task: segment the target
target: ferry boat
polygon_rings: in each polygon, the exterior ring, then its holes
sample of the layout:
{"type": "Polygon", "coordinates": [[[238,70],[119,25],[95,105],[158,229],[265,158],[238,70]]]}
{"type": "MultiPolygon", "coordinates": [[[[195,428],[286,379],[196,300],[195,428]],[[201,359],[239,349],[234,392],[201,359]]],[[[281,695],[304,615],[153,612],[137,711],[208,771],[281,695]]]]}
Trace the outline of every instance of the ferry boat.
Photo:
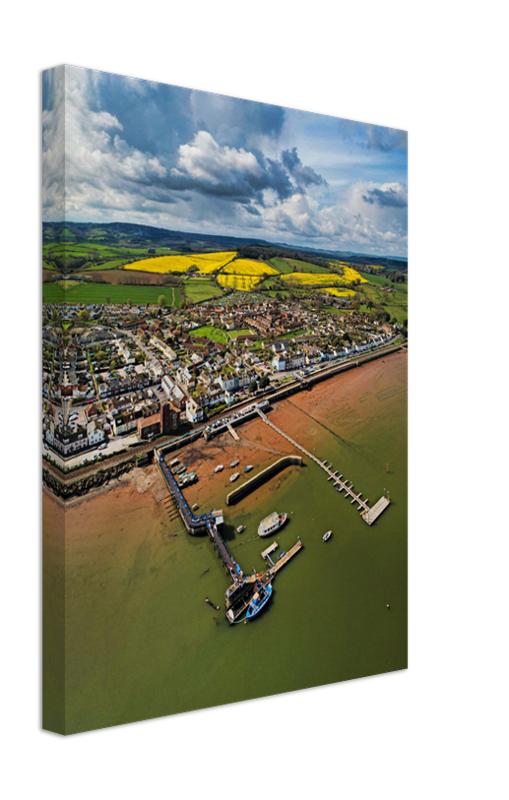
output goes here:
{"type": "Polygon", "coordinates": [[[250,472],[253,468],[253,465],[246,465],[244,469],[245,474],[246,473],[250,472]]]}
{"type": "Polygon", "coordinates": [[[261,537],[269,536],[282,527],[286,521],[288,516],[286,513],[280,514],[273,512],[261,522],[258,528],[258,535],[261,537]]]}
{"type": "Polygon", "coordinates": [[[221,472],[224,468],[222,464],[220,464],[216,466],[213,471],[215,473],[221,472]]]}
{"type": "Polygon", "coordinates": [[[239,473],[235,473],[229,478],[230,482],[234,482],[239,476],[239,473]]]}
{"type": "Polygon", "coordinates": [[[237,533],[241,533],[245,530],[245,526],[243,525],[239,525],[236,530],[237,530],[237,533]]]}
{"type": "Polygon", "coordinates": [[[233,461],[232,461],[230,465],[231,469],[232,468],[236,467],[239,463],[239,460],[237,459],[233,461]]]}
{"type": "Polygon", "coordinates": [[[325,542],[329,540],[331,538],[332,534],[332,530],[328,530],[323,536],[323,541],[325,542]]]}
{"type": "Polygon", "coordinates": [[[268,585],[259,589],[254,595],[248,607],[246,618],[248,620],[253,619],[264,607],[270,599],[273,590],[271,584],[268,585]]]}

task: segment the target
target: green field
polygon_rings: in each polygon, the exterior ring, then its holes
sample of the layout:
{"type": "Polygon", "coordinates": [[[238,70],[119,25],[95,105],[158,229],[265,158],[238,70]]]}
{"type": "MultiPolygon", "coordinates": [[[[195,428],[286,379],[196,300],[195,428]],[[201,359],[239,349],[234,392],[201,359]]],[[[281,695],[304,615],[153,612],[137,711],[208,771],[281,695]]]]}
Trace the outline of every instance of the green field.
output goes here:
{"type": "Polygon", "coordinates": [[[323,267],[312,264],[302,261],[289,258],[285,259],[291,268],[293,268],[288,271],[293,271],[294,266],[297,272],[306,273],[327,273],[331,271],[323,267]]]}
{"type": "MultiPolygon", "coordinates": [[[[376,304],[381,305],[391,316],[396,318],[397,322],[401,323],[408,318],[408,284],[391,284],[386,279],[375,276],[363,274],[370,282],[357,288],[358,296],[361,300],[371,301],[376,304]],[[386,292],[380,287],[386,285],[397,290],[394,293],[390,292],[386,292]]],[[[364,302],[361,306],[361,311],[370,311],[364,302]]]]}
{"type": "Polygon", "coordinates": [[[281,273],[289,273],[293,271],[292,269],[286,260],[278,257],[273,257],[268,263],[276,269],[281,273]]]}
{"type": "Polygon", "coordinates": [[[213,341],[224,344],[228,344],[228,336],[226,332],[216,328],[208,326],[204,326],[191,331],[191,337],[198,337],[207,338],[213,341]]]}
{"type": "Polygon", "coordinates": [[[232,330],[228,331],[228,335],[232,338],[234,339],[240,336],[249,336],[253,334],[253,332],[248,328],[243,328],[245,329],[232,330]]]}
{"type": "Polygon", "coordinates": [[[208,299],[222,295],[222,290],[212,280],[196,279],[185,280],[184,286],[186,299],[190,302],[193,303],[201,302],[208,299]]]}
{"type": "Polygon", "coordinates": [[[110,302],[114,304],[126,303],[129,299],[134,304],[157,304],[159,296],[163,294],[166,298],[167,306],[180,306],[180,293],[178,288],[174,287],[148,286],[136,286],[105,284],[82,283],[69,289],[64,292],[63,287],[56,283],[44,283],[43,288],[43,303],[79,303],[83,304],[96,303],[102,304],[106,303],[106,297],[110,297],[110,302]]]}

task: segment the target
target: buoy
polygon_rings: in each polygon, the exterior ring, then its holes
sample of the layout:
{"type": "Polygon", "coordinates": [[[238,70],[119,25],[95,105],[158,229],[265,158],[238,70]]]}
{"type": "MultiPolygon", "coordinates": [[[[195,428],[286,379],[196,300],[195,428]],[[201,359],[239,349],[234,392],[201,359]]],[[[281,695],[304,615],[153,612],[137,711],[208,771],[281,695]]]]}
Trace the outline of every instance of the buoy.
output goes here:
{"type": "Polygon", "coordinates": [[[387,606],[388,610],[390,607],[390,606],[388,603],[387,606]]]}

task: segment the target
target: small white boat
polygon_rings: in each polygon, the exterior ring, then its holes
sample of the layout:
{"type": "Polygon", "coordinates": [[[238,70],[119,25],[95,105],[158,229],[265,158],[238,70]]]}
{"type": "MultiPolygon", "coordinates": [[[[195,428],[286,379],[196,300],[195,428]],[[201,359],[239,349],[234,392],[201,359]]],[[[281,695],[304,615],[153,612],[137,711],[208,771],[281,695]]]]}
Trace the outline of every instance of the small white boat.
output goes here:
{"type": "Polygon", "coordinates": [[[215,473],[221,472],[224,468],[222,464],[218,464],[213,471],[215,473]]]}
{"type": "Polygon", "coordinates": [[[231,469],[232,468],[236,467],[239,463],[239,460],[235,459],[237,460],[232,461],[230,465],[231,469]]]}
{"type": "Polygon", "coordinates": [[[323,541],[325,542],[329,540],[331,538],[332,534],[332,530],[328,530],[323,536],[323,541]]]}
{"type": "Polygon", "coordinates": [[[229,478],[230,482],[234,482],[239,476],[239,473],[235,473],[229,478]]]}
{"type": "Polygon", "coordinates": [[[247,465],[246,467],[245,465],[244,472],[246,473],[250,472],[253,468],[253,465],[247,465]]]}
{"type": "Polygon", "coordinates": [[[192,511],[194,511],[198,509],[200,504],[196,503],[192,506],[192,511]]]}
{"type": "Polygon", "coordinates": [[[245,526],[243,525],[239,525],[236,530],[237,530],[237,533],[241,533],[245,530],[245,526]]]}

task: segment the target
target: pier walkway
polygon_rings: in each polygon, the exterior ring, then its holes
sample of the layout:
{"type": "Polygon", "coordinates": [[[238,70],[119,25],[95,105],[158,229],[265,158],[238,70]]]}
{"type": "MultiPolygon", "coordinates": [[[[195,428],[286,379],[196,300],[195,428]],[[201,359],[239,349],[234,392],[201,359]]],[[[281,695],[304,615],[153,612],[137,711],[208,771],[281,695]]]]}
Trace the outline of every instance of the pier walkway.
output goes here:
{"type": "Polygon", "coordinates": [[[227,428],[232,437],[235,441],[239,441],[240,437],[239,436],[229,421],[227,424],[227,428]]]}
{"type": "Polygon", "coordinates": [[[287,551],[283,557],[276,560],[270,568],[265,572],[261,581],[262,584],[270,583],[273,578],[279,570],[283,568],[303,547],[302,543],[299,538],[297,542],[289,551],[287,551]]]}
{"type": "Polygon", "coordinates": [[[296,448],[317,464],[320,468],[326,472],[328,476],[328,481],[333,481],[334,486],[338,492],[345,492],[345,497],[351,498],[351,504],[357,503],[358,510],[361,511],[361,515],[365,522],[370,526],[375,521],[390,503],[389,498],[383,497],[371,509],[368,505],[368,501],[361,498],[362,493],[356,493],[353,489],[353,482],[349,487],[341,474],[338,478],[338,470],[332,471],[332,464],[327,465],[327,461],[321,461],[288,435],[270,421],[262,410],[257,408],[257,413],[264,422],[296,448]]]}
{"type": "Polygon", "coordinates": [[[224,565],[232,580],[232,584],[226,592],[227,619],[232,625],[246,611],[257,587],[268,585],[273,579],[276,574],[303,546],[300,540],[282,558],[275,562],[270,557],[269,553],[277,547],[276,543],[263,552],[267,557],[271,566],[263,573],[244,574],[240,566],[234,558],[219,531],[219,525],[223,523],[222,511],[212,511],[207,514],[194,515],[191,510],[163,454],[159,454],[155,451],[157,462],[161,469],[174,501],[187,530],[194,534],[207,532],[213,542],[224,565]]]}
{"type": "Polygon", "coordinates": [[[206,529],[218,552],[226,569],[234,581],[243,579],[243,573],[239,565],[233,557],[218,529],[218,524],[222,523],[222,512],[214,511],[207,514],[194,515],[180,489],[174,476],[163,455],[159,455],[159,464],[186,527],[190,533],[201,533],[206,529]]]}

